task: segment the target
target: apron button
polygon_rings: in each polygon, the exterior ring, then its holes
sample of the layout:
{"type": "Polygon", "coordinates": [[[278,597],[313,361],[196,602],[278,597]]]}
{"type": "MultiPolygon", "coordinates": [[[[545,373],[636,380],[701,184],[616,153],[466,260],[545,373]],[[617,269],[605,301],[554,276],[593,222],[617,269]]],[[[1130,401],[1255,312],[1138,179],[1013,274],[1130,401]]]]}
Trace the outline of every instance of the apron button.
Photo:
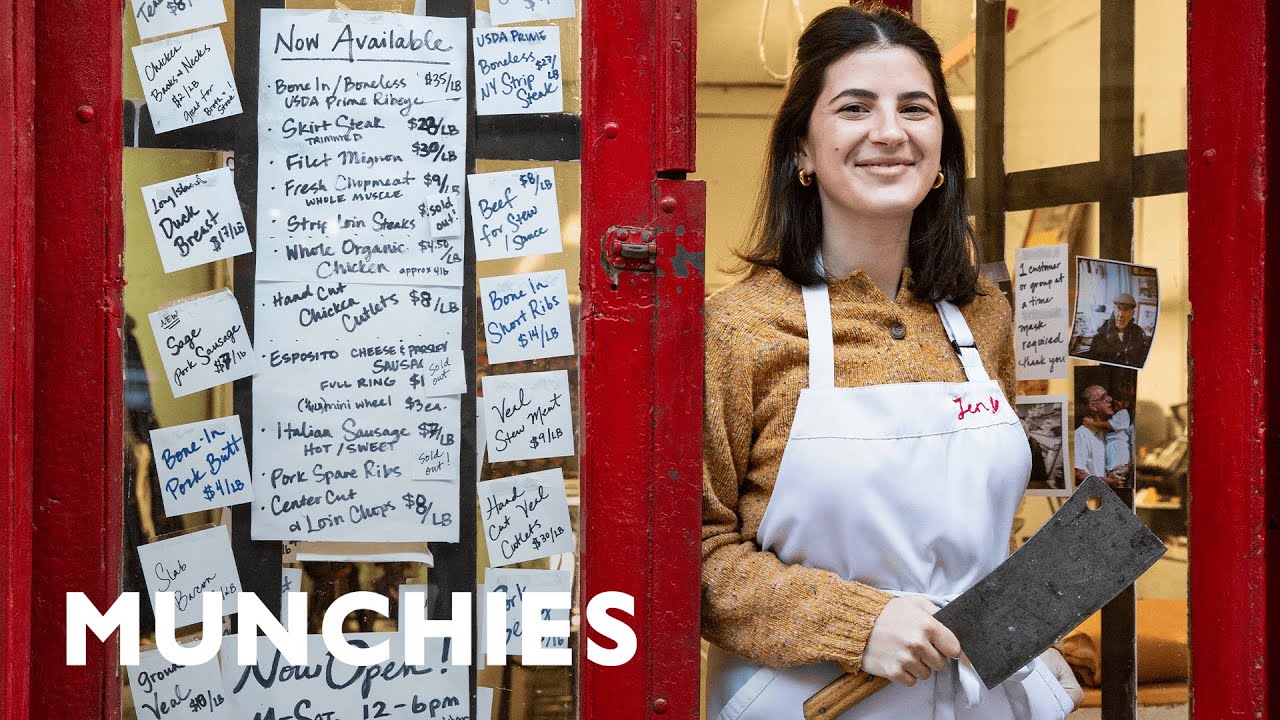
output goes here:
{"type": "Polygon", "coordinates": [[[891,336],[898,341],[906,337],[907,331],[906,326],[900,322],[895,322],[891,325],[890,332],[891,336]]]}

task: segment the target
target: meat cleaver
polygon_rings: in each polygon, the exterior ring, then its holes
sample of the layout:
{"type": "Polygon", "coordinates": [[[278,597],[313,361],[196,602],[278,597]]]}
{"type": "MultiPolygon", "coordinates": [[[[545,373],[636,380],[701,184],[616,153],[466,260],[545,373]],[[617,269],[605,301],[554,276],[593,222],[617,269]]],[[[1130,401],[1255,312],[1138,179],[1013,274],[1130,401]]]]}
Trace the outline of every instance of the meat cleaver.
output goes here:
{"type": "MultiPolygon", "coordinates": [[[[1133,583],[1167,551],[1163,543],[1140,522],[1129,507],[1099,478],[1093,475],[1081,483],[1069,499],[1030,540],[993,571],[933,616],[956,635],[966,655],[989,690],[997,686],[1133,583]]],[[[863,672],[842,675],[804,702],[805,720],[833,720],[890,682],[863,672]]]]}

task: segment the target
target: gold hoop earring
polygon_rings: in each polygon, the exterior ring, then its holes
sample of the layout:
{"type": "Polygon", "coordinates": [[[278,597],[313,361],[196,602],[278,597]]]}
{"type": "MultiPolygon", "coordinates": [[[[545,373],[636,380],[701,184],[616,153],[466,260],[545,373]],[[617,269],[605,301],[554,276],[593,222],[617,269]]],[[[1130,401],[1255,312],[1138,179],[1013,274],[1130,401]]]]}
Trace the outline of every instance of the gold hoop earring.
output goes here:
{"type": "Polygon", "coordinates": [[[798,179],[800,184],[805,187],[811,186],[813,182],[813,174],[807,173],[802,167],[798,173],[798,179]]]}
{"type": "Polygon", "coordinates": [[[939,172],[936,179],[932,185],[932,189],[936,189],[942,186],[945,182],[945,175],[941,172],[939,172]]]}

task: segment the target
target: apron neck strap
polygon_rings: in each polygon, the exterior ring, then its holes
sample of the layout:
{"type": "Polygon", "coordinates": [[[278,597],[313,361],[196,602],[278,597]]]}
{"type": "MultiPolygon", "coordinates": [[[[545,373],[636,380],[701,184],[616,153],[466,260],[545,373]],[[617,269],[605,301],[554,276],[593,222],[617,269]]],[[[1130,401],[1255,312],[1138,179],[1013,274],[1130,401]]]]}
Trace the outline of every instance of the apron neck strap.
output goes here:
{"type": "Polygon", "coordinates": [[[834,361],[833,332],[828,289],[825,283],[802,287],[806,317],[809,351],[809,388],[828,389],[834,387],[834,361]]]}
{"type": "Polygon", "coordinates": [[[945,300],[935,303],[947,334],[959,357],[969,381],[986,381],[990,379],[985,369],[970,329],[959,308],[951,302],[945,300]]]}

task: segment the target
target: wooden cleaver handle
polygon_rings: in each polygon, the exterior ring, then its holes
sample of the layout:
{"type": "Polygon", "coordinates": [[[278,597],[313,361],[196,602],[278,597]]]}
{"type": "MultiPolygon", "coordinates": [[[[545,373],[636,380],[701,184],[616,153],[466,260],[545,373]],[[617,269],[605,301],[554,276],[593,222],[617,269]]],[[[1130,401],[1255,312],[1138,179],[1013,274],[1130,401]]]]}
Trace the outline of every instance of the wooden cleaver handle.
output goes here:
{"type": "Polygon", "coordinates": [[[890,684],[888,679],[860,672],[845,674],[830,683],[812,696],[804,703],[803,712],[805,720],[834,720],[846,711],[890,684]]]}

